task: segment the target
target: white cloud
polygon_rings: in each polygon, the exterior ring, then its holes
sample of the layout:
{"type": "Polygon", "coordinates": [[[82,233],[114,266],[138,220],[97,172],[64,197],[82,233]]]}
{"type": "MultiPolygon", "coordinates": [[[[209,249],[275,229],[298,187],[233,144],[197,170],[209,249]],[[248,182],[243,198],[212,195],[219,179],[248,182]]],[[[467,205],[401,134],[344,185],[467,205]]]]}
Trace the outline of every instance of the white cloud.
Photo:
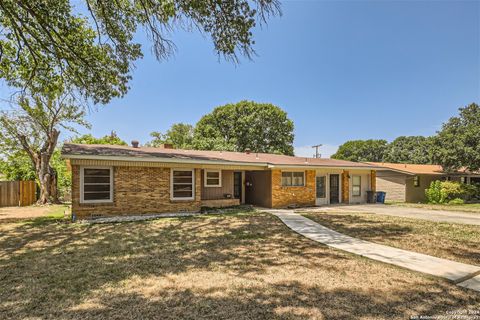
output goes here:
{"type": "MultiPolygon", "coordinates": [[[[310,157],[311,159],[315,153],[315,149],[310,146],[298,146],[294,147],[294,152],[295,156],[306,157],[310,157]]],[[[326,145],[322,145],[319,149],[319,153],[320,153],[322,158],[328,158],[337,151],[338,147],[337,145],[332,145],[324,144],[326,145]]]]}

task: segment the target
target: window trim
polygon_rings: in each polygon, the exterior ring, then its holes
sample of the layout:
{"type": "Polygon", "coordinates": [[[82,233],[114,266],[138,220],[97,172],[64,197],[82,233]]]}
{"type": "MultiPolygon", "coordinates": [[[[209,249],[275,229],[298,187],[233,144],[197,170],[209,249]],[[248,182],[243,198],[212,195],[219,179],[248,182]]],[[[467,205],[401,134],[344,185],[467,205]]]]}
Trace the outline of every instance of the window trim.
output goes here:
{"type": "Polygon", "coordinates": [[[195,169],[183,168],[171,168],[170,173],[170,200],[175,201],[183,201],[194,200],[195,198],[195,169]],[[191,171],[192,173],[192,196],[190,197],[174,197],[173,186],[174,185],[173,180],[173,175],[174,171],[191,171]]]}
{"type": "Polygon", "coordinates": [[[222,187],[222,170],[208,169],[204,169],[204,187],[222,187]],[[207,184],[207,173],[209,172],[217,172],[219,175],[219,184],[215,185],[211,185],[207,184]]]}
{"type": "Polygon", "coordinates": [[[352,175],[352,193],[352,197],[361,197],[362,193],[362,179],[361,175],[352,175]],[[359,179],[359,185],[354,185],[354,177],[358,177],[359,179]],[[356,186],[360,187],[359,188],[359,194],[354,194],[354,190],[353,189],[356,186]]]}
{"type": "Polygon", "coordinates": [[[114,186],[113,179],[113,167],[109,166],[80,166],[80,203],[83,204],[113,203],[114,186]],[[109,199],[93,200],[85,200],[84,197],[84,169],[109,169],[110,173],[110,195],[109,199]]]}
{"type": "Polygon", "coordinates": [[[413,178],[413,186],[416,187],[420,187],[420,177],[419,175],[415,175],[413,178]]]}
{"type": "Polygon", "coordinates": [[[306,185],[306,176],[305,171],[301,170],[291,170],[287,171],[281,171],[281,179],[280,183],[282,187],[305,187],[306,185]],[[293,173],[297,173],[295,172],[299,172],[303,174],[303,184],[301,185],[293,185],[293,173]],[[291,173],[292,183],[292,185],[284,185],[283,182],[283,173],[291,173]]]}

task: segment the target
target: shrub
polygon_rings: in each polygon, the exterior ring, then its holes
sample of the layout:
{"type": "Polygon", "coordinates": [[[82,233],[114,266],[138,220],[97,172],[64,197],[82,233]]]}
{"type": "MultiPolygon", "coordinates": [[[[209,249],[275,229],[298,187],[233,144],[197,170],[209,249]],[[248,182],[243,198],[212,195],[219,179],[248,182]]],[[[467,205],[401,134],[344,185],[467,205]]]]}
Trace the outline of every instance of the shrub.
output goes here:
{"type": "Polygon", "coordinates": [[[432,182],[429,188],[425,190],[426,199],[428,203],[437,204],[443,204],[453,202],[456,204],[459,204],[478,198],[480,189],[477,186],[459,183],[460,182],[448,181],[441,181],[437,180],[432,182]]]}
{"type": "Polygon", "coordinates": [[[428,203],[436,204],[440,204],[445,202],[445,198],[442,192],[441,181],[437,180],[438,181],[432,181],[429,188],[428,187],[425,191],[426,198],[428,203]]]}
{"type": "Polygon", "coordinates": [[[462,192],[464,195],[463,199],[467,201],[473,201],[480,200],[480,185],[476,184],[477,185],[466,184],[462,184],[462,192]]]}
{"type": "Polygon", "coordinates": [[[464,200],[459,198],[456,198],[451,200],[447,203],[450,205],[459,205],[464,204],[464,200]]]}

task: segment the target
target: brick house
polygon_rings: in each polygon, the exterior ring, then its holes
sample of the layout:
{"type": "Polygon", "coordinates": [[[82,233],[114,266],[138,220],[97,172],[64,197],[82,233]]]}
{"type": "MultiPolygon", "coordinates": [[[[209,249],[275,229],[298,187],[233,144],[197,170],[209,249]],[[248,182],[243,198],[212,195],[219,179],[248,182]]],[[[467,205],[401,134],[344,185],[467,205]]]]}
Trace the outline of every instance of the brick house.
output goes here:
{"type": "Polygon", "coordinates": [[[426,201],[425,190],[430,186],[431,182],[438,180],[447,180],[456,181],[469,184],[480,184],[480,172],[471,172],[467,170],[461,170],[454,172],[445,172],[441,165],[421,164],[387,163],[370,162],[366,162],[379,168],[376,179],[377,190],[386,192],[386,200],[393,201],[408,202],[417,203],[426,201]]]}
{"type": "Polygon", "coordinates": [[[341,203],[365,203],[367,191],[375,189],[376,167],[369,164],[330,159],[297,157],[262,153],[188,150],[175,149],[169,145],[158,148],[131,146],[64,144],[62,151],[62,156],[68,160],[72,173],[72,213],[78,218],[88,218],[94,215],[115,215],[157,213],[187,211],[197,212],[203,207],[219,207],[248,204],[272,208],[278,208],[290,206],[310,206],[341,203]]]}

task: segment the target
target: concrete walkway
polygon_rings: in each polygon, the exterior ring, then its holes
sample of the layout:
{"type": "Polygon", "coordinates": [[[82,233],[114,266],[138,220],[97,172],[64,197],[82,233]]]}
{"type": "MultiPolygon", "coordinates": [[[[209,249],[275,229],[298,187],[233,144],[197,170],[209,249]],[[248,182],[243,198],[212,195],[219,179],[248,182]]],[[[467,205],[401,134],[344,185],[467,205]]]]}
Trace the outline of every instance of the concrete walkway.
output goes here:
{"type": "Polygon", "coordinates": [[[280,218],[284,224],[294,231],[310,239],[327,245],[331,247],[387,263],[413,270],[448,279],[460,286],[478,291],[480,291],[480,267],[466,264],[400,249],[373,243],[348,236],[329,229],[321,225],[290,210],[285,210],[265,209],[264,211],[268,212],[280,218]]]}
{"type": "MultiPolygon", "coordinates": [[[[309,210],[327,212],[329,211],[340,212],[350,212],[373,213],[401,217],[412,218],[432,221],[437,222],[455,223],[476,225],[480,225],[480,214],[472,213],[466,213],[455,211],[434,210],[421,208],[405,207],[391,205],[375,204],[364,204],[360,205],[351,205],[337,206],[321,207],[309,210]]],[[[309,211],[308,209],[303,211],[309,211]]]]}

